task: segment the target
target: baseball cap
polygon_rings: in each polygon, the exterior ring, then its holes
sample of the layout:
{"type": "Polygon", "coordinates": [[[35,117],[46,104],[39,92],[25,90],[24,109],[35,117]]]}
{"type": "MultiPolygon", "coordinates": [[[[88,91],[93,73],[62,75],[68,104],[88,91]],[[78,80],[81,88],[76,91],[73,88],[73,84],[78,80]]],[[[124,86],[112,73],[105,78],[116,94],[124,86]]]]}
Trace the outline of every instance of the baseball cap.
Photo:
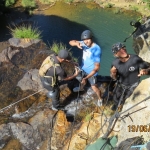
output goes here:
{"type": "Polygon", "coordinates": [[[116,53],[122,48],[126,47],[123,43],[119,42],[114,44],[113,45],[111,51],[115,54],[116,53]]]}
{"type": "Polygon", "coordinates": [[[58,56],[59,57],[62,59],[71,60],[72,59],[68,51],[64,49],[63,49],[59,51],[58,56]]]}

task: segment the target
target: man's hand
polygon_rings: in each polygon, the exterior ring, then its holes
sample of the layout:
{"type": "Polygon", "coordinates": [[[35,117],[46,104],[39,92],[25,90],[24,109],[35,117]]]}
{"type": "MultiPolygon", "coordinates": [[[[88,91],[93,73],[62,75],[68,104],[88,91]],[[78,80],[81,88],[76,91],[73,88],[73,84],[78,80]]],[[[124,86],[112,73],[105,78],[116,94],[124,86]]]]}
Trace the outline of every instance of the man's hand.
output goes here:
{"type": "Polygon", "coordinates": [[[146,69],[141,69],[139,74],[138,75],[139,77],[143,75],[147,75],[148,74],[148,70],[146,69]]]}
{"type": "Polygon", "coordinates": [[[80,49],[82,49],[82,44],[81,43],[77,41],[76,44],[77,42],[76,46],[80,49]]]}
{"type": "Polygon", "coordinates": [[[68,43],[72,46],[76,46],[80,49],[82,49],[82,45],[79,41],[75,40],[72,40],[68,43]]]}
{"type": "Polygon", "coordinates": [[[85,85],[87,81],[86,77],[85,79],[84,77],[81,82],[82,85],[85,85]]]}
{"type": "Polygon", "coordinates": [[[75,66],[75,71],[74,75],[75,77],[79,74],[80,70],[76,67],[75,66]]]}
{"type": "Polygon", "coordinates": [[[110,71],[111,74],[109,75],[114,79],[116,79],[117,71],[117,69],[113,66],[110,71]]]}

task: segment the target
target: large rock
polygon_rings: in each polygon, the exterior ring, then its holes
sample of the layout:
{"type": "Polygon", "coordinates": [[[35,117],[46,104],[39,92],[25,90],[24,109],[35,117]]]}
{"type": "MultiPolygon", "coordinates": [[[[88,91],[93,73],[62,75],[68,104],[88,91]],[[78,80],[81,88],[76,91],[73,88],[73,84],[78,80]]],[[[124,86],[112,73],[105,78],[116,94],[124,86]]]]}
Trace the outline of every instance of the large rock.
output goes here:
{"type": "Polygon", "coordinates": [[[120,126],[120,130],[118,138],[118,143],[119,143],[127,139],[128,138],[130,138],[138,136],[143,136],[143,137],[145,141],[149,141],[150,137],[150,124],[149,126],[150,120],[149,114],[150,110],[150,85],[150,78],[146,78],[148,79],[143,80],[135,90],[131,96],[127,99],[123,107],[122,112],[127,111],[121,115],[121,116],[130,114],[130,116],[131,117],[126,117],[125,119],[121,121],[120,126]],[[132,109],[128,110],[128,109],[132,107],[132,109]],[[133,113],[131,114],[129,113],[133,113]],[[144,100],[146,101],[143,101],[144,100]],[[141,102],[143,103],[140,103],[141,102]],[[136,107],[133,107],[134,106],[136,107]]]}
{"type": "Polygon", "coordinates": [[[70,123],[67,121],[65,113],[63,111],[59,111],[57,114],[53,111],[49,109],[43,109],[45,110],[37,112],[32,118],[31,117],[27,123],[21,122],[14,123],[12,122],[5,124],[0,125],[0,148],[7,147],[7,142],[14,138],[20,140],[18,141],[22,144],[22,148],[25,150],[46,150],[50,149],[50,145],[53,149],[57,149],[57,150],[61,149],[64,145],[65,140],[67,131],[69,131],[70,123]]]}
{"type": "Polygon", "coordinates": [[[147,62],[149,62],[150,64],[150,56],[149,58],[150,54],[150,19],[148,20],[138,28],[138,30],[134,33],[133,38],[133,46],[134,50],[141,58],[147,62]]]}

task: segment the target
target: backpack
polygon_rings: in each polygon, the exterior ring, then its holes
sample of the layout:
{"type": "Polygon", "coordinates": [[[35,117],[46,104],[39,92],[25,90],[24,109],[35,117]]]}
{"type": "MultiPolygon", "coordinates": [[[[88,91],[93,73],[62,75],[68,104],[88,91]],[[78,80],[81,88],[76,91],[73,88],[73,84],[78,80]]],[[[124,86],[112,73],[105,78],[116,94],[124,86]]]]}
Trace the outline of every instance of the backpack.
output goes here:
{"type": "Polygon", "coordinates": [[[46,58],[43,62],[39,70],[39,73],[40,77],[48,78],[52,78],[52,82],[51,86],[53,87],[55,85],[56,81],[56,79],[55,70],[57,66],[60,66],[60,64],[55,63],[53,58],[51,57],[55,55],[54,54],[52,54],[46,58]],[[47,72],[50,67],[53,67],[54,69],[54,76],[45,76],[47,72]]]}

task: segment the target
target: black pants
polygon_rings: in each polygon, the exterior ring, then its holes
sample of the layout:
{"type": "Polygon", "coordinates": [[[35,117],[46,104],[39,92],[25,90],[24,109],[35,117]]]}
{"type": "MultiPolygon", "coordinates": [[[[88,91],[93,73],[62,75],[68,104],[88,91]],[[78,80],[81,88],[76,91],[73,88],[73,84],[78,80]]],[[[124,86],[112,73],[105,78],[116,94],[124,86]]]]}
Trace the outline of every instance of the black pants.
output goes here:
{"type": "Polygon", "coordinates": [[[44,79],[45,78],[40,78],[44,88],[48,90],[47,97],[51,99],[52,101],[52,103],[53,107],[58,109],[60,105],[60,99],[59,101],[60,97],[60,90],[58,85],[57,84],[53,87],[52,88],[51,83],[47,83],[44,79]]]}
{"type": "Polygon", "coordinates": [[[116,87],[114,92],[113,95],[114,104],[117,105],[118,105],[120,101],[120,104],[124,104],[126,99],[131,96],[131,95],[136,87],[138,86],[139,82],[138,82],[134,83],[134,84],[130,86],[126,86],[120,83],[118,83],[117,87],[116,87]]]}

